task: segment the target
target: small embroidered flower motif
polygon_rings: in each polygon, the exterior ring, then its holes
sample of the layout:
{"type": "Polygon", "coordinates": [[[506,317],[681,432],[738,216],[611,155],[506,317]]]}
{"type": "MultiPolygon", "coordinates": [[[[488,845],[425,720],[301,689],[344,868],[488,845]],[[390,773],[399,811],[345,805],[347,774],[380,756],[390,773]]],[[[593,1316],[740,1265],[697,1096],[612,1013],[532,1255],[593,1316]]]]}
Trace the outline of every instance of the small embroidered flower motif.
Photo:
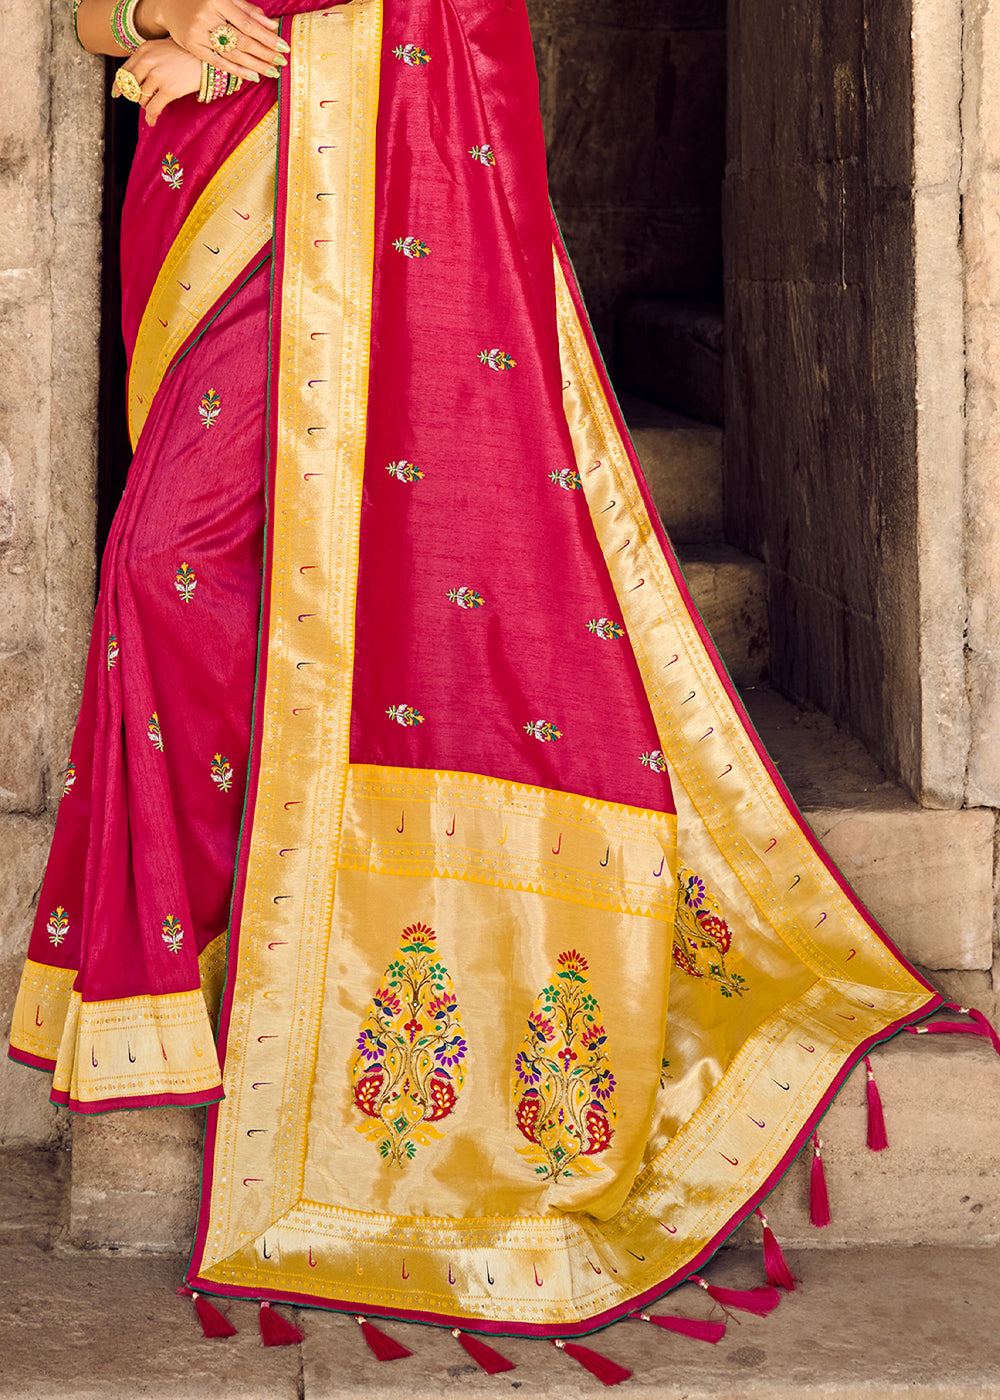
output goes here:
{"type": "Polygon", "coordinates": [[[109,635],[107,646],[107,667],[109,671],[114,667],[119,657],[118,639],[114,633],[109,635]]]}
{"type": "Polygon", "coordinates": [[[394,249],[400,252],[406,257],[412,259],[421,259],[427,257],[431,248],[422,240],[412,236],[397,238],[393,244],[394,249]]]}
{"type": "Polygon", "coordinates": [[[424,479],[425,473],[414,464],[403,460],[387,463],[387,470],[390,475],[403,482],[410,483],[424,479]]]}
{"type": "Polygon", "coordinates": [[[394,56],[409,66],[419,67],[424,66],[430,61],[430,55],[421,47],[412,43],[396,46],[393,52],[394,56]]]}
{"type": "Polygon", "coordinates": [[[208,429],[215,425],[221,408],[221,399],[214,389],[208,389],[200,401],[198,412],[205,428],[208,429]]]}
{"type": "Polygon", "coordinates": [[[386,712],[387,716],[401,725],[409,727],[418,725],[424,722],[425,717],[414,708],[406,704],[390,706],[386,712]]]}
{"type": "Polygon", "coordinates": [[[69,921],[64,906],[57,906],[51,913],[46,926],[50,941],[54,946],[59,947],[65,939],[69,925],[69,921]]]}
{"type": "Polygon", "coordinates": [[[463,609],[475,610],[484,606],[485,598],[478,591],[468,587],[461,587],[448,590],[448,599],[463,609]]]}
{"type": "Polygon", "coordinates": [[[516,361],[507,353],[498,348],[484,350],[479,353],[479,358],[482,363],[495,371],[500,372],[511,369],[516,366],[516,361]]]}
{"type": "Polygon", "coordinates": [[[495,156],[491,146],[487,144],[473,146],[468,152],[472,159],[479,162],[485,166],[496,166],[496,161],[495,156]]]}
{"type": "Polygon", "coordinates": [[[183,182],[184,171],[177,157],[173,153],[167,152],[161,162],[161,174],[164,181],[174,190],[180,190],[183,182]]]}
{"type": "Polygon", "coordinates": [[[184,935],[184,930],[175,916],[170,915],[162,922],[162,939],[168,946],[168,950],[173,953],[180,953],[184,935]]]}
{"type": "Polygon", "coordinates": [[[77,777],[77,765],[71,757],[65,771],[63,792],[63,796],[67,795],[74,785],[77,777]]]}
{"type": "Polygon", "coordinates": [[[557,740],[563,737],[563,731],[553,724],[542,720],[525,723],[524,729],[527,734],[543,742],[549,742],[557,740]]]}
{"type": "Polygon", "coordinates": [[[570,491],[582,489],[582,480],[576,469],[564,468],[549,474],[549,480],[556,484],[565,490],[570,491]]]}
{"type": "Polygon", "coordinates": [[[611,640],[623,638],[626,632],[623,626],[605,617],[588,620],[587,627],[590,632],[605,640],[611,640]]]}
{"type": "Polygon", "coordinates": [[[666,772],[667,767],[665,757],[661,750],[654,750],[640,755],[640,761],[643,765],[656,772],[666,772]]]}
{"type": "Polygon", "coordinates": [[[213,758],[210,768],[212,780],[222,792],[229,792],[231,788],[233,779],[233,770],[227,758],[222,753],[217,753],[213,758]]]}
{"type": "Polygon", "coordinates": [[[190,602],[197,585],[197,578],[191,566],[183,561],[176,571],[175,578],[175,587],[182,601],[186,603],[190,602]]]}
{"type": "Polygon", "coordinates": [[[159,752],[163,753],[163,741],[157,712],[154,712],[150,718],[147,725],[147,735],[152,744],[159,752]]]}

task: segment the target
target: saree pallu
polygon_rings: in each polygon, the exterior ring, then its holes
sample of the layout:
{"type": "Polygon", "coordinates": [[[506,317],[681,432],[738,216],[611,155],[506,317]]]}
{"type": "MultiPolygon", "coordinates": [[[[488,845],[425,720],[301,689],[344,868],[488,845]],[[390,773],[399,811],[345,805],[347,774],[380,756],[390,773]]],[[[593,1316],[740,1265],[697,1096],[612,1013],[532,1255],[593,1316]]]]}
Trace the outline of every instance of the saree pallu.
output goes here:
{"type": "Polygon", "coordinates": [[[210,110],[178,103],[141,142],[126,214],[130,412],[137,454],[105,565],[81,722],[17,1011],[12,1054],[55,1071],[54,1098],[83,1111],[166,1102],[210,1103],[201,1204],[189,1281],[199,1289],[525,1334],[566,1335],[604,1325],[668,1290],[698,1267],[774,1185],[861,1054],[941,1001],[891,947],[812,838],[758,741],[693,606],[644,486],[549,209],[530,40],[522,7],[488,0],[357,0],[283,20],[291,51],[277,100],[257,89],[210,110]]]}

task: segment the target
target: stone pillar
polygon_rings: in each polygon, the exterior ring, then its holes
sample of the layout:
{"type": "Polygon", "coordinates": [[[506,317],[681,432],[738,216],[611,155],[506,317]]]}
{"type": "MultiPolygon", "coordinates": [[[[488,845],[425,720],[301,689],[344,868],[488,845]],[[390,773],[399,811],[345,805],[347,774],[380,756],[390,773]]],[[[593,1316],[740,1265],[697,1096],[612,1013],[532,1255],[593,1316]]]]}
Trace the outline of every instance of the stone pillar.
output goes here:
{"type": "MultiPolygon", "coordinates": [[[[4,854],[4,879],[0,888],[0,1026],[4,1047],[77,708],[92,610],[94,569],[93,524],[95,461],[103,85],[100,65],[80,51],[73,37],[68,0],[53,11],[30,0],[6,0],[0,10],[0,45],[13,64],[0,109],[0,278],[0,362],[4,367],[0,412],[0,846],[4,854]]],[[[60,1119],[47,1100],[47,1079],[0,1060],[0,1144],[53,1144],[63,1132],[60,1119]]]]}

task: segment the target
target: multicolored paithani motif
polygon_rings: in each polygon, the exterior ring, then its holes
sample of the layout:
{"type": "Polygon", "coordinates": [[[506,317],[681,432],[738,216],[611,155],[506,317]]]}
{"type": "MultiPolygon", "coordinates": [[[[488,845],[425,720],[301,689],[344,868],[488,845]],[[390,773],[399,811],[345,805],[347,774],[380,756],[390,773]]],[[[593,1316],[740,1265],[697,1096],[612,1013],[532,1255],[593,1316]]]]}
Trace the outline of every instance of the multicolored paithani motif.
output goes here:
{"type": "Polygon", "coordinates": [[[418,260],[427,257],[431,250],[424,241],[414,236],[408,236],[404,238],[397,238],[393,243],[394,249],[402,253],[405,257],[418,260]]]}
{"type": "Polygon", "coordinates": [[[675,965],[689,976],[708,980],[717,985],[723,996],[742,995],[748,986],[744,978],[726,967],[726,957],[731,950],[732,934],[719,901],[707,888],[703,878],[680,865],[677,874],[679,893],[674,929],[672,954],[675,965]]]}
{"type": "Polygon", "coordinates": [[[111,633],[108,638],[106,653],[107,655],[107,669],[110,671],[115,665],[119,657],[119,652],[118,639],[115,633],[111,633]]]}
{"type": "Polygon", "coordinates": [[[496,165],[495,155],[491,146],[487,143],[473,146],[469,151],[469,155],[476,161],[486,166],[491,167],[496,165]]]}
{"type": "Polygon", "coordinates": [[[425,473],[414,464],[404,460],[387,463],[387,470],[390,475],[403,482],[410,483],[424,479],[425,473]]]}
{"type": "Polygon", "coordinates": [[[164,181],[174,190],[180,190],[183,183],[184,171],[177,157],[172,153],[168,152],[164,156],[161,163],[161,174],[164,181]]]}
{"type": "Polygon", "coordinates": [[[63,943],[69,928],[69,920],[65,908],[60,905],[55,908],[50,915],[46,926],[49,940],[53,946],[58,947],[63,943]]]}
{"type": "Polygon", "coordinates": [[[421,67],[430,62],[430,54],[421,46],[411,43],[396,46],[393,50],[393,55],[407,65],[414,67],[421,67]]]}
{"type": "Polygon", "coordinates": [[[510,354],[497,347],[479,352],[479,358],[482,363],[494,371],[500,372],[512,369],[516,366],[516,362],[510,354]]]}
{"type": "Polygon", "coordinates": [[[62,795],[65,796],[72,790],[77,778],[77,765],[71,757],[65,771],[63,790],[62,795]]]}
{"type": "Polygon", "coordinates": [[[182,602],[188,603],[192,600],[197,583],[197,579],[193,569],[188,563],[182,562],[175,573],[175,587],[182,602]]]}
{"type": "Polygon", "coordinates": [[[653,771],[658,772],[666,772],[667,768],[665,756],[661,750],[658,749],[641,753],[639,757],[641,764],[653,771]]]}
{"type": "Polygon", "coordinates": [[[234,775],[232,767],[227,758],[221,753],[216,753],[213,757],[210,767],[211,778],[221,792],[228,793],[231,789],[234,775]]]}
{"type": "Polygon", "coordinates": [[[549,473],[549,480],[568,491],[581,490],[583,485],[578,470],[569,468],[563,468],[549,473]]]}
{"type": "Polygon", "coordinates": [[[221,398],[214,389],[208,389],[202,397],[198,407],[198,411],[204,427],[208,429],[215,425],[221,409],[221,398]]]}
{"type": "Polygon", "coordinates": [[[563,737],[563,731],[554,724],[543,720],[525,722],[524,729],[525,733],[542,742],[553,742],[563,737]]]}
{"type": "Polygon", "coordinates": [[[625,634],[624,626],[605,617],[587,620],[587,628],[591,633],[605,640],[613,640],[623,638],[625,634]]]}
{"type": "Polygon", "coordinates": [[[387,717],[404,727],[412,727],[423,723],[426,717],[413,707],[406,704],[392,705],[386,710],[387,717]]]}
{"type": "Polygon", "coordinates": [[[181,951],[184,935],[184,931],[177,918],[169,914],[162,923],[162,939],[167,945],[169,953],[177,954],[181,951]]]}
{"type": "Polygon", "coordinates": [[[593,1173],[600,1168],[591,1159],[611,1145],[617,1113],[615,1102],[616,1081],[607,1052],[607,1033],[602,1022],[599,1004],[590,987],[587,959],[573,949],[560,954],[553,978],[541,991],[528,1018],[525,1038],[514,1062],[513,1088],[518,1128],[531,1146],[517,1149],[544,1181],[593,1173]]]}
{"type": "Polygon", "coordinates": [[[447,598],[462,609],[475,610],[484,606],[485,598],[481,593],[472,588],[464,586],[459,588],[448,589],[447,598]]]}
{"type": "Polygon", "coordinates": [[[159,721],[158,713],[154,711],[147,724],[147,735],[150,741],[159,752],[163,753],[163,743],[161,729],[159,721]]]}
{"type": "Polygon", "coordinates": [[[371,1121],[355,1126],[375,1143],[381,1156],[389,1165],[402,1165],[414,1158],[418,1147],[442,1136],[434,1125],[452,1114],[465,1080],[467,1051],[455,989],[437,949],[435,930],[418,922],[405,929],[395,958],[390,963],[368,1009],[350,1063],[355,1106],[371,1121]]]}

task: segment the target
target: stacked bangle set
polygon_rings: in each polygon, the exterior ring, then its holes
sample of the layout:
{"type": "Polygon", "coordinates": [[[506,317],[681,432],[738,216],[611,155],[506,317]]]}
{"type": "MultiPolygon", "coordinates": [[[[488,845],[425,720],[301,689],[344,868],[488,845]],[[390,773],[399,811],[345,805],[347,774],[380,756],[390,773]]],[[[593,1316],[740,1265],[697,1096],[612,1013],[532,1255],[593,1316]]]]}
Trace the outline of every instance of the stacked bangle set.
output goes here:
{"type": "MultiPolygon", "coordinates": [[[[134,16],[139,0],[118,0],[111,14],[111,30],[116,43],[130,53],[135,52],[145,41],[135,27],[134,16]]],[[[201,81],[197,99],[201,103],[211,102],[220,97],[231,95],[239,91],[243,84],[243,79],[203,61],[201,67],[201,81]]],[[[221,42],[212,45],[222,50],[221,42]]],[[[236,47],[234,42],[229,47],[236,47]]]]}

